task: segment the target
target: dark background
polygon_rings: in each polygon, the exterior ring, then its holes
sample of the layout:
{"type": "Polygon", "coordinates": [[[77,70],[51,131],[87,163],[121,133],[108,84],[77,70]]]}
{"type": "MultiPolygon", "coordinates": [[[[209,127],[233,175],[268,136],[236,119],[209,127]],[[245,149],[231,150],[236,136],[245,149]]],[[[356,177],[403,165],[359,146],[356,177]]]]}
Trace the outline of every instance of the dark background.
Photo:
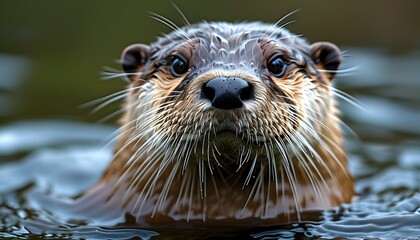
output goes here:
{"type": "MultiPolygon", "coordinates": [[[[91,114],[92,108],[82,109],[79,105],[125,88],[125,82],[120,80],[99,81],[105,66],[120,69],[116,62],[122,50],[128,45],[136,42],[149,43],[155,40],[157,36],[172,31],[168,27],[150,18],[150,12],[158,13],[170,19],[179,25],[183,25],[182,19],[170,1],[83,1],[79,0],[67,1],[0,1],[0,123],[26,119],[74,119],[86,121],[96,121],[118,109],[115,104],[98,113],[91,114]]],[[[377,49],[396,56],[418,51],[420,46],[420,1],[280,1],[271,0],[239,1],[214,0],[210,1],[174,1],[192,23],[203,21],[250,21],[257,20],[273,23],[286,14],[296,9],[301,9],[287,20],[297,20],[286,28],[297,34],[302,34],[311,42],[322,40],[334,42],[343,49],[355,47],[365,49],[377,49]]]]}

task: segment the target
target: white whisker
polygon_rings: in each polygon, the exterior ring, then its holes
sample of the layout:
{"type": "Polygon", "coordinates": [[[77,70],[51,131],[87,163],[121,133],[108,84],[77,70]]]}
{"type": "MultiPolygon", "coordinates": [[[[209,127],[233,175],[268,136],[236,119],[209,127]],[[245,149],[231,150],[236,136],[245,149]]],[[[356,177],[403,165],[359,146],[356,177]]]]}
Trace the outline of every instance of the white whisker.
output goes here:
{"type": "Polygon", "coordinates": [[[181,30],[175,23],[168,19],[164,17],[163,16],[156,13],[150,12],[152,18],[160,22],[174,30],[176,32],[183,36],[186,40],[191,40],[185,32],[186,31],[181,30]]]}

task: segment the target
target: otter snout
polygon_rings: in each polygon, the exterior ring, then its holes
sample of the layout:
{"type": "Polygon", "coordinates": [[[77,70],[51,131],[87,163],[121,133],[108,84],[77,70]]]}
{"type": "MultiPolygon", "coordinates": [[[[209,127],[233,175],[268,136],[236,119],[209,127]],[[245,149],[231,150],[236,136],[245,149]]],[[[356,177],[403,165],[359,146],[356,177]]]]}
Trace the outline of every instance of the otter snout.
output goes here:
{"type": "Polygon", "coordinates": [[[253,99],[253,95],[252,86],[249,82],[241,78],[237,77],[217,77],[212,79],[203,85],[202,92],[203,98],[208,99],[211,103],[213,107],[223,109],[229,109],[242,108],[244,101],[253,99]]]}

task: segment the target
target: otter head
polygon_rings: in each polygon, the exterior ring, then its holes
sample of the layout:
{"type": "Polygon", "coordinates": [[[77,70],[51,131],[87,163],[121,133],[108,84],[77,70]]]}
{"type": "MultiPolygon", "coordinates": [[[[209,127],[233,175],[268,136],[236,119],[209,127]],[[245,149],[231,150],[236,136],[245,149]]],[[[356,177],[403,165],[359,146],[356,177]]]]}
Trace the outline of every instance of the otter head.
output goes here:
{"type": "Polygon", "coordinates": [[[136,44],[124,49],[121,60],[122,66],[130,81],[129,94],[126,100],[123,135],[117,148],[113,173],[118,177],[117,186],[124,189],[125,203],[137,216],[160,215],[169,216],[173,219],[215,219],[276,218],[281,214],[299,212],[305,208],[324,208],[348,200],[352,193],[352,182],[346,170],[346,163],[333,95],[332,80],[341,60],[340,50],[331,43],[321,42],[310,45],[300,37],[293,35],[284,29],[260,23],[229,24],[225,23],[203,23],[186,27],[169,34],[150,45],[136,44]],[[343,179],[350,179],[347,186],[339,183],[343,179]]]}

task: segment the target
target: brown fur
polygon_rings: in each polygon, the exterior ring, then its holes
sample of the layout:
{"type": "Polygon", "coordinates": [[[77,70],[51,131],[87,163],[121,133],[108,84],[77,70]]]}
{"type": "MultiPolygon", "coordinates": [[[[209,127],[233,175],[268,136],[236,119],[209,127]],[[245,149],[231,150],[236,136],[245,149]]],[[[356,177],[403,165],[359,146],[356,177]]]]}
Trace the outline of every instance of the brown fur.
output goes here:
{"type": "Polygon", "coordinates": [[[174,221],[204,221],[208,223],[226,222],[239,224],[263,221],[269,223],[287,221],[296,218],[301,219],[303,211],[327,209],[344,202],[349,202],[354,193],[353,180],[347,168],[347,157],[344,149],[338,110],[333,95],[332,79],[341,59],[339,49],[329,43],[317,43],[310,46],[302,39],[282,29],[260,23],[229,24],[225,23],[201,23],[176,31],[150,45],[134,45],[126,49],[122,58],[122,64],[130,80],[129,95],[126,100],[121,133],[112,162],[100,181],[80,199],[81,203],[94,202],[117,215],[126,213],[135,216],[138,223],[161,224],[174,221]],[[253,100],[245,102],[243,107],[229,110],[216,109],[200,97],[203,84],[216,77],[240,77],[253,86],[253,100]],[[280,54],[288,66],[283,77],[275,77],[266,70],[267,60],[275,54],[280,54]],[[176,54],[188,60],[190,68],[188,72],[179,77],[172,76],[168,64],[176,54]]]}

